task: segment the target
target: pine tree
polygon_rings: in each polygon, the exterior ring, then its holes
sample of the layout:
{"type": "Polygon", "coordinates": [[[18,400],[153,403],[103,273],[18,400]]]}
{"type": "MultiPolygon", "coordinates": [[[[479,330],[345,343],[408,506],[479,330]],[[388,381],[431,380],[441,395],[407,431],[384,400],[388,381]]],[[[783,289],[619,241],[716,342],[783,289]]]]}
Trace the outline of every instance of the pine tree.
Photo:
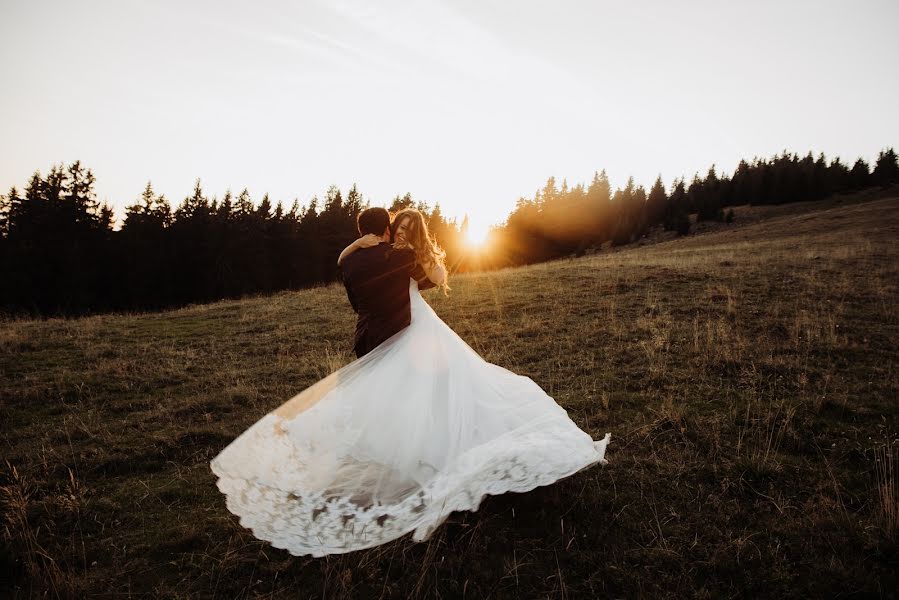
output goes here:
{"type": "Polygon", "coordinates": [[[829,185],[828,166],[824,153],[822,151],[815,162],[813,171],[811,175],[811,188],[812,198],[815,200],[823,199],[833,193],[829,185]]]}
{"type": "Polygon", "coordinates": [[[677,231],[679,234],[684,235],[689,232],[690,223],[688,211],[688,201],[686,187],[682,177],[674,182],[672,191],[668,199],[663,220],[663,225],[666,230],[673,231],[677,231]]]}
{"type": "Polygon", "coordinates": [[[595,173],[590,185],[587,190],[587,197],[588,211],[585,217],[589,225],[594,232],[594,239],[601,244],[611,238],[611,226],[610,222],[611,216],[611,185],[604,169],[599,173],[595,173]]]}
{"type": "Polygon", "coordinates": [[[828,167],[827,174],[827,187],[830,193],[836,193],[845,191],[851,186],[851,178],[849,169],[846,165],[842,163],[840,157],[836,156],[831,162],[828,167]]]}
{"type": "Polygon", "coordinates": [[[668,199],[662,179],[661,174],[659,174],[652,187],[647,199],[646,220],[648,226],[654,225],[662,221],[668,199]]]}
{"type": "Polygon", "coordinates": [[[721,183],[717,176],[715,165],[712,165],[709,170],[704,180],[700,180],[696,175],[688,193],[691,197],[691,202],[697,213],[697,220],[720,220],[723,216],[722,214],[720,193],[721,183]]]}
{"type": "Polygon", "coordinates": [[[243,218],[251,216],[254,212],[254,206],[249,192],[247,188],[244,188],[239,195],[236,201],[235,208],[237,214],[239,218],[243,218]]]}
{"type": "Polygon", "coordinates": [[[217,220],[221,223],[226,223],[234,220],[236,216],[236,208],[231,190],[227,189],[216,210],[217,220]]]}
{"type": "Polygon", "coordinates": [[[891,146],[885,150],[880,151],[871,178],[874,184],[885,187],[895,183],[899,183],[899,161],[895,152],[891,146]]]}
{"type": "Polygon", "coordinates": [[[101,209],[93,190],[95,178],[92,172],[88,169],[84,169],[79,160],[68,166],[66,181],[63,185],[63,200],[68,206],[76,223],[90,223],[101,226],[101,209]]]}
{"type": "Polygon", "coordinates": [[[185,198],[175,211],[175,221],[182,221],[197,218],[202,218],[208,216],[209,200],[205,197],[199,177],[195,183],[192,195],[185,198]]]}
{"type": "Polygon", "coordinates": [[[647,215],[647,195],[644,187],[641,185],[635,189],[632,201],[631,216],[632,224],[631,239],[632,241],[644,236],[649,225],[647,215]]]}
{"type": "Polygon", "coordinates": [[[145,228],[162,229],[170,225],[172,219],[171,208],[163,196],[156,197],[151,184],[149,180],[138,203],[126,207],[126,217],[123,225],[123,229],[137,226],[145,228]]]}
{"type": "Polygon", "coordinates": [[[21,200],[18,196],[18,191],[15,186],[10,188],[8,195],[0,196],[0,237],[6,238],[8,235],[10,215],[13,211],[13,207],[19,204],[21,200]]]}
{"type": "Polygon", "coordinates": [[[858,158],[854,164],[850,172],[850,185],[851,189],[862,189],[868,186],[870,182],[870,173],[868,163],[861,158],[858,158]]]}
{"type": "Polygon", "coordinates": [[[346,206],[347,213],[351,218],[354,223],[358,215],[365,207],[361,193],[359,192],[356,184],[354,183],[351,187],[347,195],[346,206]]]}
{"type": "Polygon", "coordinates": [[[269,221],[272,217],[272,206],[269,197],[268,193],[265,193],[261,201],[259,206],[255,212],[257,218],[263,221],[269,221]]]}
{"type": "Polygon", "coordinates": [[[404,209],[414,207],[414,202],[411,193],[407,192],[404,196],[399,195],[395,196],[388,210],[390,213],[394,213],[404,209]]]}

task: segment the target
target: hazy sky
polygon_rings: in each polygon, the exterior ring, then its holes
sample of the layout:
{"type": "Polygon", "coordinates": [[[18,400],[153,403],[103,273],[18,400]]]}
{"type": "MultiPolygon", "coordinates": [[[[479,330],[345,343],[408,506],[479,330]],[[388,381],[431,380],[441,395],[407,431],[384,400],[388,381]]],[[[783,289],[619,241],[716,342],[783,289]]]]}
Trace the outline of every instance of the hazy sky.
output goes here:
{"type": "Polygon", "coordinates": [[[32,171],[79,159],[96,173],[98,198],[110,201],[120,219],[149,180],[177,206],[199,176],[209,196],[247,187],[257,203],[264,192],[288,205],[297,197],[302,205],[335,183],[345,192],[354,181],[372,204],[386,205],[396,195],[408,192],[456,217],[468,212],[475,225],[503,221],[519,196],[532,196],[551,174],[574,185],[604,167],[617,187],[630,175],[648,187],[659,173],[665,182],[716,166],[731,173],[740,157],[769,156],[784,149],[871,160],[887,145],[899,146],[899,3],[892,1],[621,2],[492,0],[183,2],[0,0],[0,190],[25,185],[32,171]]]}

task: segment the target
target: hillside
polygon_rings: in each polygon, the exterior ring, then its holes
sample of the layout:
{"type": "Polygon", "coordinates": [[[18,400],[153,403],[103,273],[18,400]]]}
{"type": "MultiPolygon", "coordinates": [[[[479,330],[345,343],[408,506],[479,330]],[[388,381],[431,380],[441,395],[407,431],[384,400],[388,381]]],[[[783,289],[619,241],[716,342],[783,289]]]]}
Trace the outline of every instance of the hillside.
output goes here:
{"type": "Polygon", "coordinates": [[[307,597],[666,597],[895,595],[899,565],[897,350],[899,345],[899,197],[767,214],[751,224],[575,259],[455,278],[448,298],[430,290],[425,297],[452,328],[486,359],[534,379],[595,439],[610,430],[609,463],[532,492],[487,498],[477,513],[455,514],[427,543],[402,540],[368,551],[324,559],[297,558],[254,539],[226,509],[207,462],[246,427],[305,387],[349,360],[354,317],[339,285],[150,314],[4,322],[0,331],[0,407],[4,464],[0,466],[5,539],[0,561],[2,594],[25,598],[49,589],[51,597],[134,594],[168,598],[307,597]]]}

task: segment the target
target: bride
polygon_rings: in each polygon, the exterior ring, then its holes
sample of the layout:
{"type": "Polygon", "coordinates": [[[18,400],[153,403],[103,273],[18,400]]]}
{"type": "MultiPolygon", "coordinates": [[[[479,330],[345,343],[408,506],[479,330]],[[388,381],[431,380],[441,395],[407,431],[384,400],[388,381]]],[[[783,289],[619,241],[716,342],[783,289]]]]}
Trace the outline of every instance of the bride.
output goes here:
{"type": "MultiPolygon", "coordinates": [[[[485,361],[446,325],[420,295],[416,278],[409,278],[410,324],[369,352],[306,389],[252,425],[210,462],[228,507],[255,536],[295,555],[321,556],[349,552],[382,544],[411,532],[414,541],[426,540],[453,511],[476,511],[485,495],[527,491],[549,484],[596,463],[605,464],[604,454],[610,435],[597,442],[576,426],[560,406],[530,379],[485,361]]],[[[391,226],[397,246],[411,248],[420,266],[434,284],[446,288],[443,254],[430,237],[422,213],[410,208],[399,212],[391,226]]],[[[347,248],[340,258],[379,241],[362,237],[347,248]]]]}

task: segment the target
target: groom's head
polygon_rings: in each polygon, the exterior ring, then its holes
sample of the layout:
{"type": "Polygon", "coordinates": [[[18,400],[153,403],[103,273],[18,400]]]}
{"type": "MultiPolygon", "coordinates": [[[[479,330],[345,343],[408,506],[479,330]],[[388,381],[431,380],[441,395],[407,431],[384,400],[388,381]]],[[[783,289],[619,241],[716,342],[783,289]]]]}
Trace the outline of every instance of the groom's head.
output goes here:
{"type": "Polygon", "coordinates": [[[390,219],[389,213],[386,209],[379,207],[372,207],[364,210],[357,216],[357,226],[360,236],[368,234],[373,234],[383,238],[388,242],[390,237],[389,231],[390,219]]]}

